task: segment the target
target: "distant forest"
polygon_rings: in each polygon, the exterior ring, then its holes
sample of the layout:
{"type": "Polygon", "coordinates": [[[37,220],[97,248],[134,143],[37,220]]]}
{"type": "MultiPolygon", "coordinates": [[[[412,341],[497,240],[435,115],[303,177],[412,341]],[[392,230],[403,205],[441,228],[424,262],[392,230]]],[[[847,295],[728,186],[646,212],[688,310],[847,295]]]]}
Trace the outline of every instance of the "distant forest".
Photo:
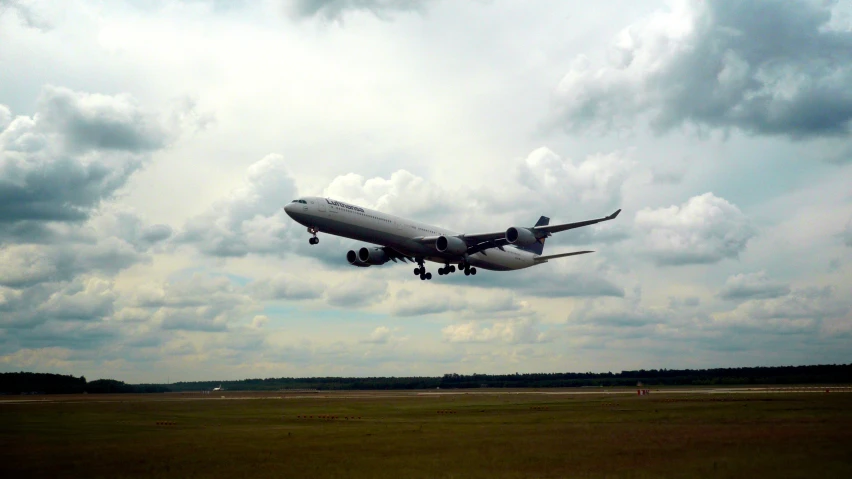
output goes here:
{"type": "Polygon", "coordinates": [[[0,373],[0,394],[135,393],[186,392],[208,390],[221,385],[227,390],[254,391],[272,391],[298,389],[321,390],[401,390],[405,389],[516,388],[591,387],[634,386],[640,383],[647,386],[672,385],[686,386],[717,385],[747,385],[824,384],[852,383],[852,364],[845,365],[788,366],[774,367],[724,368],[696,370],[673,370],[669,369],[624,371],[617,373],[547,373],[495,375],[483,374],[446,374],[440,377],[380,377],[346,378],[339,377],[247,379],[236,381],[211,381],[179,382],[171,384],[129,384],[111,379],[101,379],[89,382],[82,376],[78,378],[68,375],[21,372],[17,373],[0,373]]]}
{"type": "Polygon", "coordinates": [[[91,393],[138,393],[169,392],[169,388],[159,385],[141,384],[137,385],[125,384],[124,382],[110,379],[101,379],[89,382],[82,376],[78,378],[71,375],[65,375],[42,373],[20,372],[18,373],[0,373],[0,394],[68,394],[91,393]]]}

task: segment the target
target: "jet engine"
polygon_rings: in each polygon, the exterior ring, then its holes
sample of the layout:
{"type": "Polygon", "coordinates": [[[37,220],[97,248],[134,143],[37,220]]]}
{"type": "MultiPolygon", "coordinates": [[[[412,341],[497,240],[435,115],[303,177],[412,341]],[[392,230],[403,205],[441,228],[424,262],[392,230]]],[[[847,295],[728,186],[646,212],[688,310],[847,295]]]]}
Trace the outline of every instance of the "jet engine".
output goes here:
{"type": "Polygon", "coordinates": [[[448,254],[461,255],[465,254],[467,251],[467,245],[465,241],[457,237],[450,236],[450,237],[442,235],[438,237],[435,243],[435,247],[439,252],[448,254]]]}
{"type": "Polygon", "coordinates": [[[506,230],[505,237],[508,243],[520,246],[528,246],[534,244],[537,240],[535,234],[529,228],[511,227],[506,230]]]}
{"type": "Polygon", "coordinates": [[[361,267],[367,267],[371,264],[364,263],[359,260],[358,255],[354,250],[348,251],[346,256],[347,260],[351,265],[361,267]]]}
{"type": "Polygon", "coordinates": [[[389,256],[387,254],[382,248],[375,247],[371,248],[363,247],[358,251],[358,260],[362,263],[369,265],[380,265],[385,263],[390,260],[389,256]]]}

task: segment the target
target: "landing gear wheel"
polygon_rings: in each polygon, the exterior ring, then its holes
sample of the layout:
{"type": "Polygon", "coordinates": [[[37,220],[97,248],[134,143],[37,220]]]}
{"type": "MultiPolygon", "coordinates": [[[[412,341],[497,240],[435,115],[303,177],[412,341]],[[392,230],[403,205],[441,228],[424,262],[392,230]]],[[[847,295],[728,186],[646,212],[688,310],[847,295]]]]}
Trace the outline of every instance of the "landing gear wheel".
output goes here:
{"type": "Polygon", "coordinates": [[[426,275],[425,274],[421,274],[420,277],[420,279],[421,281],[426,279],[426,275]]]}
{"type": "Polygon", "coordinates": [[[427,272],[425,276],[427,280],[431,280],[432,278],[432,274],[427,272]]]}
{"type": "Polygon", "coordinates": [[[318,244],[319,240],[317,237],[317,232],[318,234],[319,230],[313,227],[308,227],[307,230],[313,237],[309,239],[309,244],[313,245],[318,244]]]}
{"type": "Polygon", "coordinates": [[[472,275],[476,275],[476,268],[472,268],[474,267],[470,268],[470,274],[472,275]]]}
{"type": "Polygon", "coordinates": [[[454,273],[456,271],[456,267],[454,266],[449,266],[449,271],[450,273],[454,273]]]}
{"type": "Polygon", "coordinates": [[[443,268],[439,268],[438,270],[438,274],[440,275],[444,275],[445,273],[444,269],[443,268]]]}
{"type": "Polygon", "coordinates": [[[415,268],[414,271],[413,271],[415,275],[421,275],[421,269],[419,268],[415,268]]]}
{"type": "Polygon", "coordinates": [[[468,269],[465,269],[464,272],[465,276],[469,276],[471,273],[472,272],[468,269]]]}

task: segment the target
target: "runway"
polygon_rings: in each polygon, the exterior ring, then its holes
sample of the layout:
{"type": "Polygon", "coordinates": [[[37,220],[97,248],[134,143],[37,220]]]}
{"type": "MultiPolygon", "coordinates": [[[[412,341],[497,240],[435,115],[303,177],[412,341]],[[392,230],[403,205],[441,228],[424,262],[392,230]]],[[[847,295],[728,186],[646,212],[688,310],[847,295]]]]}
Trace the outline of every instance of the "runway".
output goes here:
{"type": "Polygon", "coordinates": [[[135,394],[73,395],[44,395],[24,399],[19,396],[0,396],[0,404],[46,404],[59,402],[68,403],[106,403],[152,401],[175,401],[258,400],[335,399],[357,399],[364,400],[398,398],[437,398],[451,396],[611,396],[636,396],[638,390],[647,390],[646,396],[687,395],[774,394],[852,393],[852,386],[759,386],[757,387],[729,387],[721,388],[709,387],[615,388],[569,388],[550,390],[524,390],[518,389],[504,390],[489,388],[470,390],[416,390],[392,392],[384,391],[318,391],[312,394],[307,394],[303,391],[293,394],[283,391],[258,392],[250,391],[228,391],[214,395],[196,392],[135,394]]]}

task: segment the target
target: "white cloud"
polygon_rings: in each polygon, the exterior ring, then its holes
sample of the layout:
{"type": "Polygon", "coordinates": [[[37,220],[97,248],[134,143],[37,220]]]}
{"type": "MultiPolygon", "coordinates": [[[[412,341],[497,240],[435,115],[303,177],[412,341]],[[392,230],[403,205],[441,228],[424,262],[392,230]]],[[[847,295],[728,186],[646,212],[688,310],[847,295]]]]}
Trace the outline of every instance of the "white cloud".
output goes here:
{"type": "Polygon", "coordinates": [[[385,18],[392,12],[420,11],[435,0],[284,0],[285,11],[293,17],[297,18],[310,17],[321,17],[328,20],[341,20],[347,11],[366,11],[380,18],[385,18]]]}
{"type": "Polygon", "coordinates": [[[326,293],[326,300],[330,305],[338,307],[363,307],[371,305],[381,301],[387,296],[388,285],[386,281],[372,279],[368,279],[362,276],[361,280],[347,280],[328,286],[326,293]]]}
{"type": "Polygon", "coordinates": [[[392,333],[391,329],[385,326],[380,326],[373,330],[367,339],[360,341],[364,343],[383,344],[388,343],[392,337],[392,333]]]}
{"type": "Polygon", "coordinates": [[[645,252],[659,265],[708,264],[731,258],[736,258],[744,251],[749,240],[756,234],[756,230],[749,219],[734,205],[712,193],[706,193],[691,198],[681,206],[673,206],[654,210],[646,208],[636,213],[635,224],[637,232],[641,235],[645,252]]]}
{"type": "Polygon", "coordinates": [[[477,343],[500,342],[511,344],[543,343],[549,341],[548,334],[539,330],[538,321],[532,318],[522,318],[505,321],[498,321],[491,323],[490,327],[486,327],[477,322],[472,322],[448,325],[442,329],[444,341],[452,343],[477,343]]]}
{"type": "Polygon", "coordinates": [[[782,333],[797,333],[817,331],[821,322],[825,320],[833,320],[846,317],[852,305],[847,298],[838,298],[830,287],[821,288],[810,287],[791,290],[789,294],[768,299],[755,299],[741,304],[731,311],[716,313],[713,317],[717,325],[747,330],[770,331],[782,333]]]}

